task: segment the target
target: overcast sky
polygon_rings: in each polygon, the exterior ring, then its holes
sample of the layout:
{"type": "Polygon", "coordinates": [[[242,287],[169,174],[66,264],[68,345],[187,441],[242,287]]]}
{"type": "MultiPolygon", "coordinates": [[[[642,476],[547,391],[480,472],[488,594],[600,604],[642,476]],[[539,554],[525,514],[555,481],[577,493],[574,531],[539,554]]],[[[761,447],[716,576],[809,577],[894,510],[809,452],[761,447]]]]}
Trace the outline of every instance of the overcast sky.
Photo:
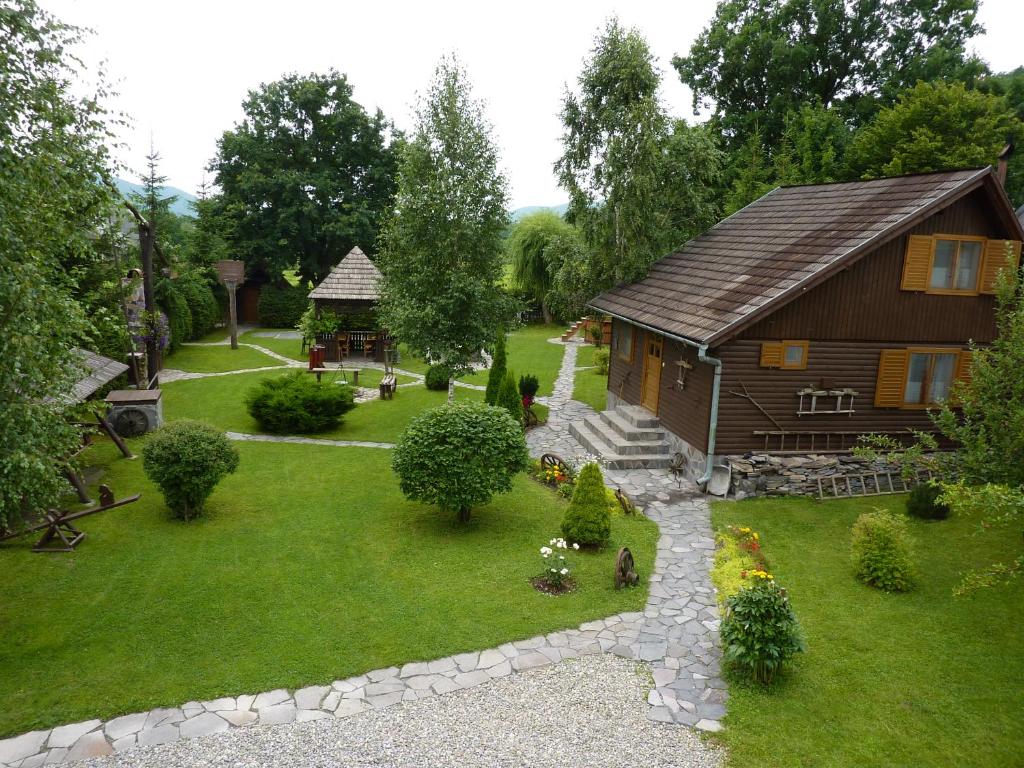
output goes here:
{"type": "MultiPolygon", "coordinates": [[[[409,128],[415,92],[424,90],[441,55],[455,51],[467,67],[477,97],[485,99],[510,185],[512,206],[559,204],[567,198],[558,188],[551,169],[560,152],[558,112],[566,83],[573,85],[596,34],[610,14],[643,31],[664,72],[662,98],[672,113],[692,120],[690,95],[670,66],[672,55],[683,53],[713,15],[715,0],[536,2],[511,3],[376,0],[342,1],[178,0],[172,4],[118,0],[40,0],[42,6],[64,20],[96,31],[79,53],[90,65],[106,59],[109,76],[120,96],[113,106],[131,115],[134,127],[122,137],[130,148],[121,159],[137,172],[144,167],[151,132],[170,184],[194,193],[214,150],[217,137],[241,118],[241,103],[248,90],[288,72],[323,72],[332,67],[348,75],[356,100],[369,110],[379,107],[402,128],[409,128]]],[[[1021,47],[1024,7],[1022,0],[982,0],[981,19],[988,32],[975,46],[997,72],[1024,64],[1021,47]]]]}

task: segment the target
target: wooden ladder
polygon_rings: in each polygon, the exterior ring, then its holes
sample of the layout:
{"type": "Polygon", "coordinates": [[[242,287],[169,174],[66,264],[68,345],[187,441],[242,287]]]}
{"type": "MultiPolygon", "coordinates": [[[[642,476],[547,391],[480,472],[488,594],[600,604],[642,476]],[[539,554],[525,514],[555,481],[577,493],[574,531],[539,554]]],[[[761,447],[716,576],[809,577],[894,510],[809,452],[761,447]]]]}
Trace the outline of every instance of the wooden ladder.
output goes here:
{"type": "Polygon", "coordinates": [[[907,492],[925,480],[933,480],[933,474],[931,470],[918,471],[916,477],[907,482],[900,473],[892,471],[848,474],[839,476],[834,475],[829,478],[817,478],[818,500],[898,494],[907,492]],[[826,490],[831,490],[831,494],[826,494],[826,490]]]}

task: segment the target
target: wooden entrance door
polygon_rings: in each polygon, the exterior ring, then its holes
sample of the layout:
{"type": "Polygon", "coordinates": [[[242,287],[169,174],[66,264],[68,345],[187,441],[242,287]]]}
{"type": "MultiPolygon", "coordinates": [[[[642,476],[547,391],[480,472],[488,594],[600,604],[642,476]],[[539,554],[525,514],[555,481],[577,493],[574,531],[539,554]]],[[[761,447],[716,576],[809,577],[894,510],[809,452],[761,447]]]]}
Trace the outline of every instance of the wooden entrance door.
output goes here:
{"type": "Polygon", "coordinates": [[[647,332],[645,339],[644,363],[641,394],[641,405],[656,415],[658,411],[660,384],[662,365],[663,337],[647,332]]]}

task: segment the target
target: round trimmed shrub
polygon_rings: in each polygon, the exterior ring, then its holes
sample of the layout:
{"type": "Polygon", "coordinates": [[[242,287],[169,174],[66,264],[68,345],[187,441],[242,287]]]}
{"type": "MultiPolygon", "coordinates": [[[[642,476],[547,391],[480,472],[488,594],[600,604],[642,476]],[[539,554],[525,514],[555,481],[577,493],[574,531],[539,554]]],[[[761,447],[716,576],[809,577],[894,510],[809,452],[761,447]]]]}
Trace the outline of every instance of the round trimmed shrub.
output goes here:
{"type": "Polygon", "coordinates": [[[150,435],[143,449],[143,465],[145,473],[160,489],[167,505],[176,517],[187,521],[201,514],[206,500],[223,477],[236,471],[239,461],[239,451],[224,433],[206,424],[192,421],[179,421],[162,427],[150,435]]]}
{"type": "Polygon", "coordinates": [[[942,488],[940,484],[934,482],[920,483],[912,489],[906,500],[906,510],[908,515],[916,518],[930,520],[943,520],[948,518],[951,512],[949,506],[938,502],[938,498],[942,492],[942,488]]]}
{"type": "Polygon", "coordinates": [[[451,369],[447,365],[441,364],[430,365],[425,375],[425,386],[430,390],[440,391],[448,389],[451,376],[451,369]]]}
{"type": "Polygon", "coordinates": [[[308,304],[308,289],[302,286],[265,284],[261,287],[257,309],[260,324],[265,327],[278,328],[296,328],[308,304]]]}
{"type": "Polygon", "coordinates": [[[472,507],[487,503],[495,493],[511,491],[513,477],[530,465],[522,426],[515,422],[506,410],[479,403],[456,403],[425,411],[410,422],[395,448],[392,466],[399,478],[401,491],[409,499],[437,505],[444,511],[456,513],[460,522],[468,521],[472,507]]]}
{"type": "Polygon", "coordinates": [[[575,481],[572,498],[563,518],[561,529],[563,536],[569,541],[585,546],[603,546],[609,540],[611,531],[611,517],[602,474],[598,464],[592,462],[584,466],[575,481]]]}
{"type": "Polygon", "coordinates": [[[606,348],[599,348],[594,351],[593,359],[597,374],[602,375],[608,375],[610,362],[610,351],[606,348]]]}
{"type": "Polygon", "coordinates": [[[263,380],[250,389],[245,397],[248,413],[266,430],[272,433],[305,433],[320,432],[335,428],[341,423],[343,415],[354,407],[354,394],[347,385],[316,382],[311,375],[302,371],[295,371],[279,377],[263,380]]]}
{"type": "Polygon", "coordinates": [[[726,600],[726,614],[721,625],[721,637],[726,661],[759,683],[769,684],[787,660],[804,649],[798,622],[784,590],[769,578],[756,580],[751,586],[743,588],[726,600]]]}
{"type": "Polygon", "coordinates": [[[884,510],[880,509],[860,515],[852,527],[852,558],[857,579],[868,585],[890,592],[909,591],[913,586],[913,560],[911,542],[904,520],[884,510]]]}

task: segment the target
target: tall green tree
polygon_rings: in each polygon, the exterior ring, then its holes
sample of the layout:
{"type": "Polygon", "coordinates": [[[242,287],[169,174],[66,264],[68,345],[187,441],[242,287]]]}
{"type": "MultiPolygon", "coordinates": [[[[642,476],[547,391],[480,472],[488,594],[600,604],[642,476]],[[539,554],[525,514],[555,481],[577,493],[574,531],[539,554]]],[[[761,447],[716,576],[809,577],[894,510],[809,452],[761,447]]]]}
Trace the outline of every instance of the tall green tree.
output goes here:
{"type": "Polygon", "coordinates": [[[171,207],[178,199],[176,195],[165,194],[166,176],[160,173],[159,167],[161,156],[152,143],[146,158],[147,169],[141,179],[142,193],[132,193],[131,200],[140,210],[153,229],[158,247],[157,255],[163,255],[164,267],[170,267],[172,259],[181,253],[192,228],[192,223],[172,212],[171,207]]]}
{"type": "Polygon", "coordinates": [[[218,151],[210,166],[222,191],[222,209],[231,224],[231,245],[239,257],[248,263],[250,275],[263,275],[280,281],[283,271],[297,266],[303,279],[318,282],[356,244],[372,256],[383,215],[389,210],[395,190],[396,148],[393,127],[379,110],[371,116],[353,99],[353,90],[345,76],[332,70],[325,74],[291,75],[251,91],[242,106],[246,117],[218,140],[218,151]]]}
{"type": "Polygon", "coordinates": [[[695,197],[686,193],[714,185],[722,160],[709,135],[699,128],[690,128],[681,122],[673,124],[658,98],[660,76],[647,42],[637,30],[624,28],[612,17],[599,36],[578,80],[578,93],[566,92],[561,113],[563,154],[554,166],[560,183],[571,199],[567,218],[580,227],[596,261],[592,270],[602,285],[644,277],[651,263],[717,218],[713,195],[695,197]]]}
{"type": "Polygon", "coordinates": [[[449,386],[449,403],[454,399],[454,377],[470,369],[470,360],[494,340],[496,329],[507,326],[513,308],[500,286],[502,271],[501,237],[508,224],[506,180],[498,168],[498,155],[481,102],[474,100],[465,69],[454,59],[445,59],[438,66],[432,83],[417,106],[415,132],[402,152],[395,209],[382,234],[378,263],[381,273],[379,313],[382,323],[414,350],[448,366],[453,371],[449,386]]]}
{"type": "Polygon", "coordinates": [[[1024,135],[1024,127],[1003,98],[968,89],[961,83],[921,83],[901,95],[895,105],[882,110],[872,122],[858,132],[849,150],[848,157],[851,170],[863,178],[869,178],[994,164],[1009,135],[1024,135]]]}
{"type": "Polygon", "coordinates": [[[720,0],[713,19],[692,44],[688,55],[674,57],[673,64],[683,82],[692,89],[694,108],[713,109],[713,116],[733,149],[745,143],[757,127],[769,149],[777,146],[784,132],[786,115],[808,102],[839,109],[842,115],[858,124],[867,120],[881,104],[891,103],[897,93],[921,80],[953,79],[971,82],[986,71],[985,64],[967,52],[967,42],[983,31],[977,20],[978,0],[720,0]]]}
{"type": "MultiPolygon", "coordinates": [[[[998,73],[980,80],[977,87],[981,92],[1003,97],[1018,119],[1024,124],[1024,65],[1008,72],[998,73]]],[[[1018,134],[1016,138],[1017,150],[1009,159],[1009,171],[1006,186],[1007,193],[1015,206],[1024,205],[1024,135],[1018,134]]]]}
{"type": "Polygon", "coordinates": [[[548,295],[551,290],[554,278],[552,264],[556,254],[550,246],[561,238],[573,236],[574,228],[555,212],[548,210],[543,210],[525,216],[514,225],[505,245],[506,253],[512,268],[512,278],[516,288],[526,294],[540,305],[546,323],[553,322],[548,295]]]}
{"type": "Polygon", "coordinates": [[[106,91],[80,96],[79,71],[69,52],[81,39],[80,31],[55,19],[30,0],[10,0],[0,6],[0,527],[16,528],[37,511],[56,504],[66,485],[56,462],[72,453],[80,438],[64,416],[65,403],[81,367],[73,349],[89,328],[81,308],[72,298],[73,279],[61,269],[61,258],[84,255],[94,248],[95,234],[112,215],[112,195],[98,180],[108,175],[108,115],[102,107],[106,91]]]}

